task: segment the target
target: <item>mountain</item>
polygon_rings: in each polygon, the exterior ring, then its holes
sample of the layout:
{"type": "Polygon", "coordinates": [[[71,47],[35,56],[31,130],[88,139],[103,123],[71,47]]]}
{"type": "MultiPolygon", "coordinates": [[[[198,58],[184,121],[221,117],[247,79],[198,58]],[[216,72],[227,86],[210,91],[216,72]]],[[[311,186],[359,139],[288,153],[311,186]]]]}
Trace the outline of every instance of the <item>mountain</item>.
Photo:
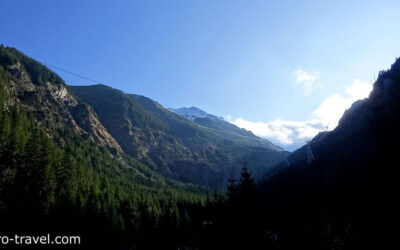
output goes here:
{"type": "Polygon", "coordinates": [[[398,196],[399,187],[397,178],[398,152],[396,145],[400,140],[400,61],[398,58],[389,71],[381,71],[369,97],[356,102],[345,112],[338,125],[333,131],[320,133],[308,144],[290,154],[277,170],[269,175],[260,187],[260,191],[271,215],[270,220],[275,223],[275,229],[278,237],[285,238],[285,249],[301,248],[314,249],[360,249],[369,247],[376,248],[388,248],[394,241],[397,230],[391,230],[397,225],[394,219],[397,215],[398,207],[394,197],[398,196]]]}
{"type": "MultiPolygon", "coordinates": [[[[158,103],[144,96],[128,94],[104,85],[94,85],[90,86],[70,86],[73,92],[81,102],[89,104],[94,110],[105,127],[121,146],[124,152],[150,166],[156,171],[164,175],[181,181],[194,183],[211,187],[222,188],[226,187],[228,178],[232,175],[237,176],[244,161],[252,172],[259,177],[268,172],[273,166],[286,157],[288,153],[272,146],[268,148],[259,146],[260,142],[242,143],[248,139],[237,139],[238,133],[232,136],[229,131],[224,131],[227,126],[224,121],[222,127],[217,130],[203,126],[182,117],[163,107],[158,103]]],[[[257,141],[254,136],[250,140],[257,141]]],[[[262,145],[269,145],[266,141],[262,145]]]]}
{"type": "Polygon", "coordinates": [[[237,127],[237,126],[226,121],[221,117],[206,113],[206,112],[198,108],[194,107],[187,108],[183,107],[184,108],[173,109],[169,109],[179,115],[187,119],[192,121],[198,125],[211,131],[215,133],[224,138],[231,140],[240,144],[250,146],[263,148],[269,150],[279,151],[283,151],[283,149],[267,140],[256,136],[250,131],[237,127]]]}

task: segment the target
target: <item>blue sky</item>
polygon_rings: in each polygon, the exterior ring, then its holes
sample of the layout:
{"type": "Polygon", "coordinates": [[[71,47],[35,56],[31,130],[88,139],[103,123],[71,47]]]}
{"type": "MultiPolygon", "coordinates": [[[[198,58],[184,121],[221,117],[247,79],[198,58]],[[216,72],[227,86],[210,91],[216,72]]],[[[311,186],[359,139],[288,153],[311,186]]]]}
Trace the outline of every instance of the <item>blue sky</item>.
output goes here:
{"type": "MultiPolygon", "coordinates": [[[[355,100],[367,96],[375,73],[388,68],[400,54],[400,14],[400,1],[180,1],[176,0],[164,1],[35,1],[1,0],[0,5],[0,43],[16,48],[36,59],[97,80],[125,92],[145,95],[169,107],[196,106],[210,113],[224,117],[232,122],[272,141],[287,145],[303,141],[325,127],[332,129],[343,111],[355,100]]],[[[56,70],[68,83],[86,85],[91,83],[56,70]]]]}

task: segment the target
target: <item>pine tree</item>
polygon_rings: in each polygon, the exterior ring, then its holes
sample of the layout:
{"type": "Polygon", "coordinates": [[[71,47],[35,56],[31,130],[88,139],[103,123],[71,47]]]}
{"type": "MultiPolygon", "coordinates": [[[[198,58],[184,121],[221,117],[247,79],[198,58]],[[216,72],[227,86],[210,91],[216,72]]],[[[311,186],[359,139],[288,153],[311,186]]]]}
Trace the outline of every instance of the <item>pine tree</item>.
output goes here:
{"type": "Polygon", "coordinates": [[[229,185],[228,183],[227,192],[228,200],[231,202],[235,201],[238,197],[238,185],[236,180],[232,177],[228,180],[229,185]]]}
{"type": "Polygon", "coordinates": [[[248,203],[245,205],[249,206],[250,205],[254,205],[255,199],[256,199],[255,184],[254,180],[245,164],[242,169],[241,174],[240,181],[237,188],[241,202],[248,203]]]}
{"type": "Polygon", "coordinates": [[[259,233],[263,231],[261,223],[261,214],[259,210],[260,205],[257,198],[257,194],[255,188],[255,183],[246,165],[244,165],[241,170],[241,174],[238,182],[232,178],[229,179],[229,183],[227,191],[228,200],[228,204],[225,221],[225,227],[223,229],[229,237],[225,240],[233,247],[238,247],[244,249],[253,249],[258,244],[262,244],[259,246],[266,246],[267,244],[264,236],[259,233]]]}
{"type": "MultiPolygon", "coordinates": [[[[238,205],[242,206],[245,203],[251,202],[252,203],[255,199],[256,196],[255,191],[255,183],[246,165],[244,165],[241,171],[241,175],[238,182],[233,178],[231,177],[228,181],[229,183],[227,189],[227,194],[229,203],[238,205]]],[[[248,205],[250,204],[245,204],[248,205]]]]}

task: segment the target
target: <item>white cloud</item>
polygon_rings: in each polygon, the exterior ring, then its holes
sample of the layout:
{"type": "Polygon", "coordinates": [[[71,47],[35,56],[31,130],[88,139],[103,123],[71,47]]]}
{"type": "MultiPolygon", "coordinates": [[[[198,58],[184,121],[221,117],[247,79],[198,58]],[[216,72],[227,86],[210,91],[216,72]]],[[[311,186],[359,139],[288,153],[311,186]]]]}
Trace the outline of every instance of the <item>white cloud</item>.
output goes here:
{"type": "Polygon", "coordinates": [[[317,117],[317,119],[321,120],[328,128],[332,128],[336,127],[337,123],[343,114],[344,111],[350,106],[352,102],[351,102],[350,98],[345,98],[337,94],[334,94],[323,101],[313,113],[313,115],[317,117]]]}
{"type": "Polygon", "coordinates": [[[312,74],[305,71],[300,68],[296,70],[295,69],[294,73],[296,77],[296,84],[299,84],[303,86],[305,93],[305,94],[309,94],[315,89],[322,86],[322,84],[318,83],[319,73],[317,72],[312,74]]]}
{"type": "Polygon", "coordinates": [[[337,125],[339,120],[342,116],[345,110],[349,108],[352,103],[360,99],[366,98],[372,90],[373,85],[370,83],[362,81],[358,79],[354,79],[353,83],[350,87],[346,88],[346,96],[343,96],[336,94],[333,95],[324,100],[313,113],[313,115],[331,129],[335,128],[337,125]]]}
{"type": "Polygon", "coordinates": [[[282,144],[287,145],[295,143],[302,142],[311,138],[319,132],[323,130],[323,124],[320,122],[322,121],[314,120],[302,122],[292,121],[287,121],[280,119],[275,120],[270,122],[254,122],[245,120],[241,118],[234,119],[229,121],[239,127],[252,131],[255,135],[272,140],[274,142],[282,144]]]}
{"type": "MultiPolygon", "coordinates": [[[[232,119],[234,118],[232,116],[226,117],[227,120],[239,127],[252,131],[255,135],[272,140],[274,142],[286,145],[303,142],[308,139],[310,139],[320,132],[326,130],[326,126],[331,130],[337,126],[338,122],[345,110],[349,108],[354,101],[368,97],[368,96],[372,89],[372,84],[355,79],[350,87],[346,88],[346,96],[335,94],[325,99],[312,113],[314,119],[307,121],[287,121],[280,119],[268,122],[258,122],[248,121],[241,118],[232,119]]],[[[304,75],[303,78],[307,79],[308,75],[304,75]]]]}
{"type": "Polygon", "coordinates": [[[346,88],[346,93],[349,94],[354,101],[368,97],[370,92],[372,91],[373,85],[370,83],[362,81],[358,79],[354,79],[353,81],[353,85],[351,86],[352,87],[346,88]]]}

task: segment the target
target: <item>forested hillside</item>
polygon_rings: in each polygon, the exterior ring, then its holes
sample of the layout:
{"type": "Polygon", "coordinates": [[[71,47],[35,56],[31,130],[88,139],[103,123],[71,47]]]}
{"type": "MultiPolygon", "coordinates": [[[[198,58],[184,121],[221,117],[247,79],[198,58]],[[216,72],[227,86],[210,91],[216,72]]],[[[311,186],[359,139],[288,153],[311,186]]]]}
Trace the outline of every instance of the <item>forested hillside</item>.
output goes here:
{"type": "MultiPolygon", "coordinates": [[[[0,206],[1,234],[21,233],[58,232],[80,234],[87,245],[111,243],[116,245],[137,246],[153,244],[146,241],[151,237],[164,239],[163,243],[175,245],[184,240],[184,232],[200,219],[194,212],[204,206],[207,200],[206,191],[192,185],[184,184],[162,177],[141,163],[120,153],[120,157],[113,157],[106,147],[90,140],[86,140],[66,125],[60,126],[49,121],[37,123],[33,113],[25,109],[12,95],[11,85],[19,80],[8,71],[16,63],[7,48],[0,47],[0,54],[0,174],[0,206]],[[47,125],[54,127],[50,135],[47,125]]],[[[21,57],[17,62],[23,66],[28,78],[35,77],[33,72],[21,57]]],[[[39,76],[40,81],[46,82],[55,80],[51,77],[39,76]]]]}

